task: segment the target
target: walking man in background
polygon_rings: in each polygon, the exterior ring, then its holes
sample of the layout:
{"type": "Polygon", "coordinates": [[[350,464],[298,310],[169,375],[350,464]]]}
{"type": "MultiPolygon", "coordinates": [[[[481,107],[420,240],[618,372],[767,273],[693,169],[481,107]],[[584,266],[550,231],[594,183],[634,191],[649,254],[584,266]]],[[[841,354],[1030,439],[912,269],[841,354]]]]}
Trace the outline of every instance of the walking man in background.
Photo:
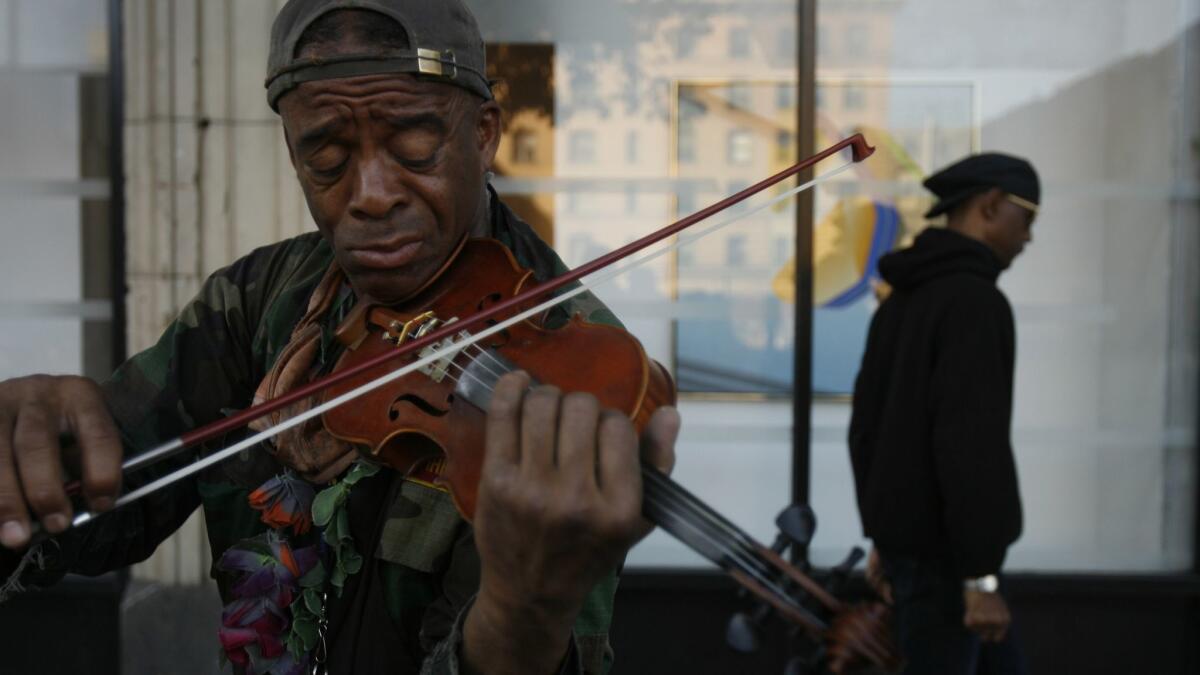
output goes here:
{"type": "Polygon", "coordinates": [[[868,578],[894,603],[898,641],[908,664],[905,673],[963,675],[978,672],[1024,673],[1024,664],[1009,633],[1010,613],[997,582],[1008,548],[1021,534],[1022,512],[1010,436],[1015,339],[1012,309],[995,281],[1030,241],[1040,193],[1037,175],[1028,161],[1000,154],[973,155],[931,176],[924,184],[940,199],[925,216],[947,215],[947,227],[924,230],[911,247],[881,258],[878,269],[892,290],[873,318],[854,394],[849,443],[864,534],[875,544],[868,566],[868,578]]]}

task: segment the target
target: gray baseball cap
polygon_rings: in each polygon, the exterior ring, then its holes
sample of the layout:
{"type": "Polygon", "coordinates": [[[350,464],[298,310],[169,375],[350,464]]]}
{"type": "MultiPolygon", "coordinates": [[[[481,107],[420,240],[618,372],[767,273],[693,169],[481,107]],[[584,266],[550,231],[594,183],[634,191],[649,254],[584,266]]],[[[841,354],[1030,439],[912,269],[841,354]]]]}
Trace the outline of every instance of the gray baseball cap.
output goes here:
{"type": "Polygon", "coordinates": [[[385,73],[409,73],[459,86],[487,100],[494,98],[486,74],[485,46],[475,18],[461,0],[289,0],[276,17],[272,29],[266,85],[270,107],[278,112],[278,98],[303,82],[385,73]],[[342,9],[359,9],[377,12],[396,21],[407,33],[410,48],[388,54],[352,54],[329,58],[296,58],[296,46],[306,29],[325,14],[342,9]]]}

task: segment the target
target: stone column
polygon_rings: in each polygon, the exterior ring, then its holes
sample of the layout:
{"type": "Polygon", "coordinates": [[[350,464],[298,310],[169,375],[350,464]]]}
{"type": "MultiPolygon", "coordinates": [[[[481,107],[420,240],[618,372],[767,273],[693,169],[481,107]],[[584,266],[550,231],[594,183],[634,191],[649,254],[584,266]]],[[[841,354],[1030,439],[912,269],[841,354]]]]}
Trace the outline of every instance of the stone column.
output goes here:
{"type": "MultiPolygon", "coordinates": [[[[130,355],[150,346],[210,273],[261,246],[307,231],[313,227],[288,158],[278,117],[266,105],[264,83],[270,25],[283,0],[125,0],[126,119],[125,124],[129,333],[128,346],[130,355]]],[[[211,561],[202,520],[198,513],[149,560],[135,568],[136,577],[171,584],[206,582],[211,561]]]]}

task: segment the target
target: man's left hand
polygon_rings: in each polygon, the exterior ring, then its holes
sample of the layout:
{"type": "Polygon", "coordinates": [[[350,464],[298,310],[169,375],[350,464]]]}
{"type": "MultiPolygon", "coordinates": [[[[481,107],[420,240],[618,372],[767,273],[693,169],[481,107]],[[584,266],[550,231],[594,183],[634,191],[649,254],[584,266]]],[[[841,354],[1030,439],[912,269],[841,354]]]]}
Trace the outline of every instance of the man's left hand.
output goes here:
{"type": "Polygon", "coordinates": [[[1011,620],[1011,616],[1004,598],[998,593],[973,590],[964,590],[964,601],[966,609],[964,617],[964,624],[967,629],[979,635],[980,639],[986,642],[1001,642],[1007,633],[1011,620]]]}
{"type": "Polygon", "coordinates": [[[672,409],[661,409],[653,416],[640,441],[627,415],[601,408],[594,396],[578,393],[564,394],[552,387],[530,387],[529,376],[519,373],[504,376],[495,388],[487,423],[487,452],[479,488],[475,522],[475,537],[482,568],[480,592],[467,620],[465,649],[469,668],[483,665],[474,657],[486,658],[489,673],[554,672],[553,658],[561,658],[574,621],[590,589],[618,567],[631,546],[652,528],[642,516],[641,458],[664,471],[672,469],[680,416],[672,409]]]}

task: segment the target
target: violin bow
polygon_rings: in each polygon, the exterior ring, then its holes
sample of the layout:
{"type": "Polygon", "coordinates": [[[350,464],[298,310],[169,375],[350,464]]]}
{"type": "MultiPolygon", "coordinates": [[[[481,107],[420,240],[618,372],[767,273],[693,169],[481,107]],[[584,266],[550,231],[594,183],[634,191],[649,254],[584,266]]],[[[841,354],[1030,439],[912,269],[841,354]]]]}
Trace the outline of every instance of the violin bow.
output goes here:
{"type": "MultiPolygon", "coordinates": [[[[365,372],[420,351],[429,350],[417,360],[211,454],[121,496],[114,504],[114,511],[199,472],[261,442],[406,375],[455,354],[519,322],[535,316],[651,260],[784,201],[833,177],[871,156],[875,150],[861,134],[855,134],[782,171],[674,223],[472,315],[443,326],[351,368],[325,376],[295,390],[189,432],[123,462],[122,473],[129,473],[150,466],[195,446],[241,428],[255,420],[282,409],[365,372]],[[618,263],[780,183],[849,148],[852,158],[838,167],[789,190],[748,211],[679,238],[669,245],[620,265],[618,263]],[[591,284],[580,284],[522,311],[521,307],[611,267],[605,273],[594,278],[591,284]],[[516,312],[508,318],[461,340],[455,337],[505,313],[516,312]]],[[[103,514],[84,511],[75,516],[70,526],[80,526],[103,514]]],[[[68,493],[78,494],[79,484],[77,480],[67,486],[68,493]]]]}

